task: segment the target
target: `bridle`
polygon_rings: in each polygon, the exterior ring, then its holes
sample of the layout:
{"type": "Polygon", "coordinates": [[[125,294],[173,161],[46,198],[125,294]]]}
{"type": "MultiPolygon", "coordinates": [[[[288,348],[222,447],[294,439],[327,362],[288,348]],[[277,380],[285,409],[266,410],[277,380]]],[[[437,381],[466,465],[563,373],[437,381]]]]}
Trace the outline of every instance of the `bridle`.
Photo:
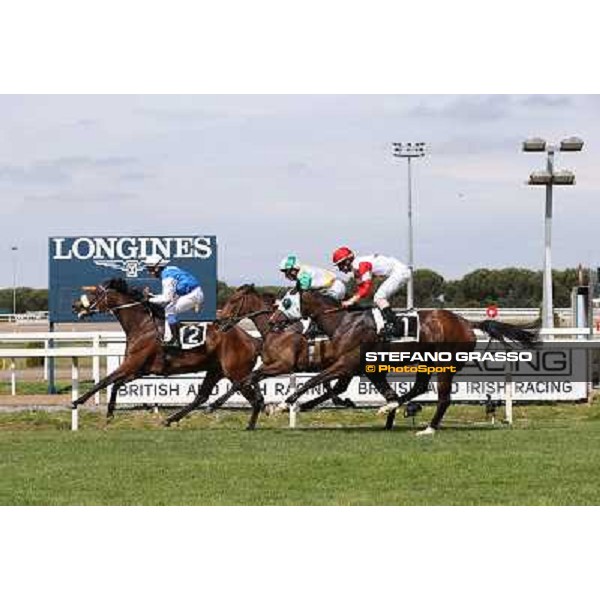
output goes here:
{"type": "Polygon", "coordinates": [[[247,318],[251,319],[257,316],[270,313],[271,309],[262,309],[245,314],[241,313],[247,298],[247,294],[242,294],[242,300],[239,304],[234,312],[231,316],[218,320],[218,322],[222,331],[227,331],[233,327],[242,320],[247,318]]]}
{"type": "MultiPolygon", "coordinates": [[[[109,293],[111,289],[101,285],[99,285],[94,287],[94,292],[96,295],[93,302],[87,306],[84,305],[85,311],[89,314],[101,313],[99,305],[102,300],[106,301],[109,293]],[[97,294],[95,290],[100,290],[101,294],[97,294]]],[[[110,308],[106,302],[107,311],[116,316],[116,312],[136,306],[143,305],[145,301],[135,301],[111,307],[110,308]]]]}

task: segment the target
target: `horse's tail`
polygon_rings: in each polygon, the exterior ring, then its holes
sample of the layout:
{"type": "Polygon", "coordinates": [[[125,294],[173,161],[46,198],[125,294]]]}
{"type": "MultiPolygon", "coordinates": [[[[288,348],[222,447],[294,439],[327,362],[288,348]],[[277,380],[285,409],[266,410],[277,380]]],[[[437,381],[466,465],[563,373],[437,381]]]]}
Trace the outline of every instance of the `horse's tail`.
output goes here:
{"type": "Polygon", "coordinates": [[[470,322],[471,326],[481,330],[489,336],[491,341],[497,341],[506,344],[508,340],[514,342],[523,347],[531,349],[537,346],[540,328],[539,322],[534,323],[520,327],[511,324],[489,319],[478,322],[470,322]]]}

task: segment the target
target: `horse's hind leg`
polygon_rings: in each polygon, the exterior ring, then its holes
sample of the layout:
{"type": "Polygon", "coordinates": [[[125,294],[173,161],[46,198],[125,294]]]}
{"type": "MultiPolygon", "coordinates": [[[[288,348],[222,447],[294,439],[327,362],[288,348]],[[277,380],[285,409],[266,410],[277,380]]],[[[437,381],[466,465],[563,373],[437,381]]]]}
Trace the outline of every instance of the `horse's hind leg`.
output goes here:
{"type": "MultiPolygon", "coordinates": [[[[385,378],[379,379],[381,389],[377,388],[389,404],[391,402],[392,406],[387,415],[385,427],[386,430],[391,430],[394,424],[397,410],[399,406],[421,395],[427,391],[431,375],[423,372],[418,372],[415,382],[411,389],[405,394],[399,397],[389,384],[385,378]]],[[[373,383],[377,386],[376,380],[372,380],[373,383]]],[[[385,409],[389,407],[381,407],[385,409]]]]}
{"type": "Polygon", "coordinates": [[[208,400],[210,396],[210,393],[213,388],[223,376],[223,375],[220,369],[215,369],[206,372],[206,376],[193,401],[181,409],[177,412],[166,418],[164,425],[168,427],[174,422],[178,421],[191,412],[196,409],[208,400]]]}
{"type": "Polygon", "coordinates": [[[344,377],[339,379],[332,387],[329,383],[325,383],[324,386],[327,391],[316,398],[301,404],[300,409],[302,412],[310,410],[329,399],[333,401],[336,406],[344,406],[347,408],[351,408],[355,407],[354,403],[350,400],[344,400],[338,397],[339,395],[347,390],[352,379],[352,377],[344,377]]]}
{"type": "Polygon", "coordinates": [[[435,433],[439,426],[451,401],[451,391],[452,381],[454,374],[452,373],[440,373],[438,376],[438,400],[435,413],[428,427],[424,430],[418,433],[417,435],[430,435],[435,433]]]}
{"type": "Polygon", "coordinates": [[[264,398],[258,384],[256,384],[251,387],[243,387],[240,392],[250,403],[252,407],[251,415],[246,430],[255,430],[259,415],[264,405],[264,398]]]}

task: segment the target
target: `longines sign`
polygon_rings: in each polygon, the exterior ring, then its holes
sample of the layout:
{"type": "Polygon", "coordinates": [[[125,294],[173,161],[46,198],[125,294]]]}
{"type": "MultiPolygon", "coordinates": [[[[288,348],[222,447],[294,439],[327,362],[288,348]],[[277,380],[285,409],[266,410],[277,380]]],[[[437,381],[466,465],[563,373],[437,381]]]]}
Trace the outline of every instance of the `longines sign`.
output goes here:
{"type": "MultiPolygon", "coordinates": [[[[54,237],[49,239],[49,314],[51,322],[70,322],[78,320],[71,310],[73,301],[80,296],[82,286],[94,285],[113,278],[125,278],[129,285],[141,288],[148,286],[157,294],[160,290],[160,281],[150,277],[145,268],[144,257],[157,254],[170,260],[172,264],[192,273],[198,278],[203,289],[205,302],[201,313],[190,313],[183,316],[187,320],[214,320],[216,313],[217,276],[217,242],[215,236],[83,236],[79,237],[54,237]]],[[[95,315],[93,321],[109,321],[114,319],[109,315],[95,315]]]]}

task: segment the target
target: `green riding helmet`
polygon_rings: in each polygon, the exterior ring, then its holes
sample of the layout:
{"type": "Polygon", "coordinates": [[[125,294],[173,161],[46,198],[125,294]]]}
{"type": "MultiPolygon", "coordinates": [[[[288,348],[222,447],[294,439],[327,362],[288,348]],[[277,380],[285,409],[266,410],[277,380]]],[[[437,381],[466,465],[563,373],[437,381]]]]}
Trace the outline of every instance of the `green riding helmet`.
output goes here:
{"type": "Polygon", "coordinates": [[[283,259],[280,264],[280,271],[286,272],[287,271],[299,268],[297,256],[290,254],[283,259]]]}

